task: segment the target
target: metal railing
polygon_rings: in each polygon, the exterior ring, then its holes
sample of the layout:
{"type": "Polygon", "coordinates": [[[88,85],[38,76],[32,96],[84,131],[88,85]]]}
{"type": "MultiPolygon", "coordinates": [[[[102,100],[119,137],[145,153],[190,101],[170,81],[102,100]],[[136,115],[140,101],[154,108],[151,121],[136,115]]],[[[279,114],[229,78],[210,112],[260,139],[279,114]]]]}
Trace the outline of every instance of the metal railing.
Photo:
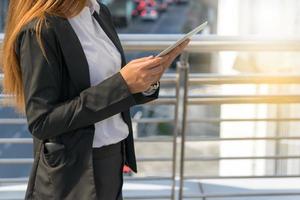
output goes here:
{"type": "MultiPolygon", "coordinates": [[[[186,95],[185,105],[184,124],[181,134],[183,138],[181,145],[182,152],[180,164],[182,168],[180,172],[180,176],[179,199],[186,198],[201,198],[205,199],[214,198],[242,197],[265,196],[280,196],[284,195],[289,196],[293,196],[300,195],[300,192],[286,192],[280,193],[276,192],[242,193],[237,194],[235,193],[213,194],[191,195],[188,196],[183,194],[183,181],[189,179],[213,179],[254,178],[277,178],[300,177],[300,175],[274,175],[252,176],[184,176],[184,166],[187,161],[200,161],[204,162],[209,161],[232,160],[249,160],[270,159],[274,160],[283,159],[300,159],[300,153],[296,156],[281,156],[277,155],[273,156],[240,156],[236,157],[232,156],[228,157],[212,156],[186,157],[184,153],[186,140],[184,138],[186,134],[186,124],[198,122],[214,123],[229,122],[264,122],[299,121],[299,118],[260,118],[236,119],[208,118],[186,119],[186,107],[189,105],[209,105],[213,104],[217,105],[232,104],[279,104],[300,103],[299,95],[257,95],[253,96],[249,95],[203,95],[199,97],[189,97],[186,95]]],[[[295,76],[279,75],[275,76],[273,75],[265,76],[260,75],[234,76],[206,75],[194,75],[184,83],[189,86],[203,84],[220,84],[218,85],[227,84],[300,84],[300,76],[295,76]]],[[[205,138],[198,138],[198,140],[190,140],[199,142],[216,141],[220,142],[225,141],[240,141],[269,140],[277,142],[283,140],[300,140],[300,137],[284,137],[276,136],[274,137],[268,137],[218,138],[211,137],[205,138]]],[[[183,92],[188,93],[188,88],[183,92]]],[[[188,67],[186,73],[188,75],[188,67]]]]}
{"type": "MultiPolygon", "coordinates": [[[[272,39],[256,38],[206,36],[197,36],[190,44],[185,53],[182,54],[177,64],[176,74],[164,74],[161,80],[162,85],[167,84],[175,87],[175,96],[162,96],[158,99],[147,104],[153,105],[167,105],[174,106],[175,109],[173,118],[151,118],[133,119],[133,122],[140,123],[158,123],[165,122],[174,124],[173,137],[157,138],[135,138],[136,142],[172,142],[172,157],[167,157],[137,158],[137,162],[142,162],[163,161],[172,162],[171,177],[125,177],[125,179],[136,180],[167,179],[172,181],[171,195],[146,197],[142,196],[129,197],[125,199],[157,199],[161,198],[174,199],[181,199],[186,198],[197,199],[201,198],[205,199],[227,197],[253,197],[253,196],[300,195],[300,192],[274,192],[218,194],[185,195],[183,191],[184,181],[190,179],[208,179],[251,178],[300,177],[300,175],[285,175],[241,176],[185,176],[185,162],[194,161],[204,162],[208,161],[231,160],[248,159],[252,160],[261,159],[265,160],[270,159],[274,160],[281,159],[300,159],[300,155],[286,156],[279,155],[267,156],[246,156],[236,157],[206,156],[190,157],[186,158],[185,152],[186,146],[186,142],[229,141],[273,141],[277,142],[283,140],[300,140],[300,136],[286,137],[288,136],[260,137],[233,137],[229,138],[215,137],[186,137],[187,133],[187,125],[191,123],[210,123],[233,122],[265,122],[300,121],[300,118],[277,117],[269,118],[250,118],[246,119],[232,118],[228,119],[220,118],[188,118],[187,108],[191,105],[212,105],[235,104],[287,104],[300,102],[300,94],[253,95],[208,95],[188,96],[189,86],[206,85],[243,84],[300,84],[300,75],[256,75],[252,74],[242,75],[197,74],[189,74],[189,53],[194,52],[242,51],[300,51],[300,38],[285,39],[287,38],[272,39]],[[177,160],[177,149],[179,145],[180,151],[179,160],[177,160]],[[176,189],[176,183],[179,180],[178,192],[176,189]],[[182,109],[181,113],[178,109],[182,109]]],[[[124,34],[120,36],[123,47],[127,52],[156,51],[161,51],[182,35],[130,35],[124,34]]],[[[10,138],[0,138],[0,144],[32,144],[32,139],[10,138]]],[[[33,161],[30,157],[21,159],[0,159],[0,165],[9,164],[29,164],[33,161]]],[[[0,119],[0,124],[26,124],[26,119],[0,119]]],[[[0,179],[0,183],[11,183],[26,182],[28,179],[16,179],[0,179]]],[[[0,104],[2,100],[5,96],[0,96],[0,104]]],[[[0,76],[1,81],[4,76],[0,76]]]]}

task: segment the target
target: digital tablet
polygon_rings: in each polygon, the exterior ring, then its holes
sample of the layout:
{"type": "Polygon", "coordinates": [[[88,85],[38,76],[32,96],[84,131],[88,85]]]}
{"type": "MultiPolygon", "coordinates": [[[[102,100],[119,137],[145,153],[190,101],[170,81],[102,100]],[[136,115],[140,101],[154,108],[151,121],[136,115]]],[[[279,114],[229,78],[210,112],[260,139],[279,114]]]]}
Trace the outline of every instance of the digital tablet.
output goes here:
{"type": "Polygon", "coordinates": [[[191,38],[191,37],[205,28],[207,24],[207,21],[205,22],[194,29],[185,35],[185,36],[178,40],[173,44],[167,48],[163,51],[159,53],[156,57],[164,56],[165,55],[172,51],[172,50],[182,43],[187,39],[191,38]]]}

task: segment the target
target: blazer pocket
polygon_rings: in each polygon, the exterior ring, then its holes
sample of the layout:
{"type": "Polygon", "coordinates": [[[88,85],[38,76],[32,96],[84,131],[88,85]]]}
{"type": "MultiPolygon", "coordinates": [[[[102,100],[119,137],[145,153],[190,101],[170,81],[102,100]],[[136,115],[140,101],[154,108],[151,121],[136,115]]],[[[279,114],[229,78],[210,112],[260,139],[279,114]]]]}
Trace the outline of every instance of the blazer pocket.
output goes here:
{"type": "Polygon", "coordinates": [[[66,154],[66,150],[65,146],[61,144],[56,144],[60,146],[61,147],[56,149],[58,150],[53,151],[49,151],[46,147],[44,142],[42,149],[43,147],[42,152],[43,158],[42,158],[44,162],[48,167],[55,168],[60,166],[66,163],[67,158],[66,154]]]}

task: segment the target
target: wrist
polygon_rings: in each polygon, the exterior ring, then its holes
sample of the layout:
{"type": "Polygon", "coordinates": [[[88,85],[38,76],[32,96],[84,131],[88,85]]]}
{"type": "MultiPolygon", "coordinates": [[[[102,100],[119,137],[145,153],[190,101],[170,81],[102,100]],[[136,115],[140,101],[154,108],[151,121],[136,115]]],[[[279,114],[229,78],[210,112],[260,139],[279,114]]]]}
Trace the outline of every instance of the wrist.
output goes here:
{"type": "Polygon", "coordinates": [[[156,83],[152,84],[151,85],[148,89],[142,92],[144,95],[151,95],[155,93],[155,92],[158,88],[160,85],[158,80],[156,83]]]}
{"type": "Polygon", "coordinates": [[[130,93],[134,93],[134,92],[130,86],[130,84],[126,77],[122,72],[123,71],[119,71],[119,72],[121,75],[121,76],[123,79],[130,93]]]}

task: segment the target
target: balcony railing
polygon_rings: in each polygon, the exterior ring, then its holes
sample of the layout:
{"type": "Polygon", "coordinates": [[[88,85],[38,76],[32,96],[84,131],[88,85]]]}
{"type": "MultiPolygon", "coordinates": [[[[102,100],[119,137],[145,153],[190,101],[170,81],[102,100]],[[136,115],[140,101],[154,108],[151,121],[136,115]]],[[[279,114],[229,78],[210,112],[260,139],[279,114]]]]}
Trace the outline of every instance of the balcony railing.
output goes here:
{"type": "MultiPolygon", "coordinates": [[[[191,179],[220,179],[243,178],[281,178],[300,177],[300,174],[294,175],[283,175],[277,174],[271,175],[249,176],[189,176],[185,175],[185,163],[192,161],[204,162],[209,161],[232,160],[257,160],[300,159],[300,150],[297,155],[285,156],[277,154],[270,156],[242,156],[238,157],[204,156],[186,157],[185,151],[186,147],[186,142],[229,141],[267,141],[300,140],[300,136],[251,137],[234,137],[226,138],[211,136],[213,137],[186,137],[187,133],[187,124],[194,123],[249,122],[265,122],[300,121],[300,118],[279,117],[267,118],[249,118],[245,119],[237,118],[187,118],[188,114],[187,109],[189,105],[213,105],[236,104],[296,104],[300,102],[300,94],[289,94],[241,95],[222,95],[224,94],[189,96],[189,86],[214,85],[220,85],[251,84],[255,85],[264,84],[270,85],[291,84],[300,84],[300,75],[283,75],[267,74],[259,75],[255,74],[233,75],[205,74],[199,74],[189,73],[189,53],[194,52],[247,51],[300,51],[300,38],[274,38],[272,39],[241,37],[196,36],[190,44],[185,53],[181,55],[180,59],[177,63],[176,73],[168,74],[164,74],[161,80],[162,86],[166,84],[176,89],[175,96],[165,96],[161,95],[159,99],[148,103],[154,105],[164,105],[173,106],[175,111],[172,118],[147,118],[133,119],[133,122],[140,123],[159,123],[164,122],[173,123],[174,127],[173,136],[162,138],[158,137],[144,138],[135,138],[135,142],[170,142],[172,145],[172,157],[137,157],[137,162],[167,161],[172,163],[171,176],[145,177],[125,177],[125,180],[159,180],[163,179],[172,181],[171,195],[164,196],[160,195],[125,197],[127,199],[195,199],[224,198],[264,196],[295,196],[300,195],[300,191],[296,192],[291,191],[281,192],[224,193],[208,194],[204,192],[199,195],[186,195],[183,191],[184,181],[191,179]],[[181,149],[179,155],[177,155],[177,148],[181,149]],[[179,181],[178,189],[175,187],[179,181]]],[[[120,36],[125,51],[129,52],[156,51],[162,50],[182,35],[130,35],[124,34],[120,36]]],[[[17,164],[32,164],[33,158],[11,158],[9,159],[0,159],[0,165],[17,164]]],[[[9,138],[0,138],[0,144],[31,144],[33,139],[9,138]]],[[[14,118],[0,119],[0,124],[26,124],[26,119],[14,118]]],[[[28,179],[20,178],[12,179],[0,179],[0,183],[15,183],[26,182],[28,179]]],[[[2,94],[0,100],[8,97],[2,94]]],[[[275,148],[280,148],[277,144],[275,148]]],[[[275,161],[275,166],[279,163],[275,161]]],[[[0,78],[2,81],[3,75],[0,78]]]]}

